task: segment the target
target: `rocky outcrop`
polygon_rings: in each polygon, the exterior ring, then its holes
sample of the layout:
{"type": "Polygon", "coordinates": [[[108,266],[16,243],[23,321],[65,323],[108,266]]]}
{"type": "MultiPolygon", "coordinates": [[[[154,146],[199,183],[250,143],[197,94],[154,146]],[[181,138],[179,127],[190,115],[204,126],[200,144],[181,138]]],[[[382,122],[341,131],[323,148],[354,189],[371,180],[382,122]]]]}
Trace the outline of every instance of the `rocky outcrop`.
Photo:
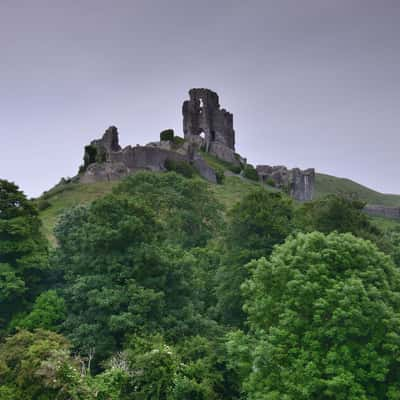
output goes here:
{"type": "Polygon", "coordinates": [[[280,166],[258,165],[256,168],[258,174],[261,181],[265,183],[273,183],[276,187],[286,191],[290,194],[290,196],[299,201],[309,201],[313,199],[315,183],[315,170],[311,168],[306,170],[300,170],[298,167],[291,170],[284,166],[280,166]]]}

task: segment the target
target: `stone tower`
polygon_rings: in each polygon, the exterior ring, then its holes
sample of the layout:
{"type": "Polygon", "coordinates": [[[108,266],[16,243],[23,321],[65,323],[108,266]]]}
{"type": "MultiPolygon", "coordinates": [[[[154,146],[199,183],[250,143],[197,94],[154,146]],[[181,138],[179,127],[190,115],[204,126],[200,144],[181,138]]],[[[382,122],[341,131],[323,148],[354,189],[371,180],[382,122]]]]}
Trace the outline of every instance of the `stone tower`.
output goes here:
{"type": "Polygon", "coordinates": [[[218,94],[208,89],[198,88],[189,90],[190,99],[185,101],[182,108],[183,116],[183,129],[185,139],[196,142],[203,141],[205,151],[212,153],[218,157],[230,162],[235,162],[235,132],[233,128],[233,115],[224,109],[220,108],[218,94]]]}

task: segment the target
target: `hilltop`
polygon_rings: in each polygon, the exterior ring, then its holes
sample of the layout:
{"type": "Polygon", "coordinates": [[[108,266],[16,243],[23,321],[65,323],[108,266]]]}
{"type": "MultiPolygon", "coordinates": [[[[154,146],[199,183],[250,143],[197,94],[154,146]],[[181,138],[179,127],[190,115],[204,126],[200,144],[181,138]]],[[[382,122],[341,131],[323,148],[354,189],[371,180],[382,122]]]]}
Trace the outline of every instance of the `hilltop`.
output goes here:
{"type": "MultiPolygon", "coordinates": [[[[228,210],[245,195],[256,187],[262,187],[266,190],[275,191],[284,191],[296,201],[302,202],[320,198],[330,194],[337,194],[356,198],[368,204],[364,210],[375,217],[388,217],[392,219],[400,218],[400,195],[382,194],[348,179],[336,177],[315,172],[314,167],[302,171],[298,168],[290,169],[284,166],[259,165],[255,167],[235,151],[235,133],[232,114],[220,106],[218,94],[208,89],[199,88],[189,90],[189,100],[185,100],[182,107],[183,123],[183,137],[177,136],[173,130],[168,129],[160,133],[160,140],[143,145],[129,146],[122,148],[119,144],[119,132],[115,126],[110,126],[101,137],[90,142],[84,149],[83,165],[80,166],[78,174],[70,179],[64,179],[55,187],[42,195],[38,202],[46,234],[50,239],[58,217],[65,209],[75,205],[88,203],[110,192],[112,188],[118,181],[126,176],[141,170],[149,170],[155,172],[175,171],[189,177],[197,175],[206,180],[219,201],[228,210]]],[[[383,223],[381,218],[377,222],[383,223]]]]}

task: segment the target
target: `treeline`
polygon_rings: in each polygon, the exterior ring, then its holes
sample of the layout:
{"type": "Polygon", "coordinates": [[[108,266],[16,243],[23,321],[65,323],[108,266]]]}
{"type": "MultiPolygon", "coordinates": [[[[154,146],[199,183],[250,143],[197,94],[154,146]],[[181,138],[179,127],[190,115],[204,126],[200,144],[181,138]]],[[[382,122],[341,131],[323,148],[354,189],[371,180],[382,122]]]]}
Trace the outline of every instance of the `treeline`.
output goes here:
{"type": "Polygon", "coordinates": [[[55,231],[57,246],[51,249],[42,233],[37,209],[14,184],[0,179],[0,400],[205,400],[400,399],[400,230],[381,231],[362,213],[363,203],[333,195],[301,206],[283,194],[257,189],[226,212],[214,197],[207,183],[198,178],[190,179],[174,173],[162,174],[143,172],[128,177],[115,187],[112,193],[87,205],[69,209],[61,216],[55,231]]]}

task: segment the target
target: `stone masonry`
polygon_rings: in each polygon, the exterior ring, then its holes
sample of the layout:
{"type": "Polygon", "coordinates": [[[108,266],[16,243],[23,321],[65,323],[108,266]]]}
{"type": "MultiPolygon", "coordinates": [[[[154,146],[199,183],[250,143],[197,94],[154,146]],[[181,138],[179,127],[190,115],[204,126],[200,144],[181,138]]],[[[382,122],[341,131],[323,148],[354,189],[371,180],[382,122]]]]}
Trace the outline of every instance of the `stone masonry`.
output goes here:
{"type": "Polygon", "coordinates": [[[201,144],[204,150],[227,162],[238,164],[238,158],[235,154],[235,132],[233,128],[233,115],[224,109],[220,108],[218,94],[208,89],[198,88],[189,90],[189,95],[190,99],[185,101],[182,108],[183,118],[183,126],[184,136],[186,140],[201,144]]]}
{"type": "Polygon", "coordinates": [[[295,168],[290,170],[283,166],[278,166],[258,165],[256,169],[260,179],[262,182],[266,183],[270,180],[273,181],[276,187],[287,191],[290,195],[290,196],[299,201],[309,201],[313,199],[315,180],[315,170],[311,168],[310,169],[302,170],[295,168]]]}

